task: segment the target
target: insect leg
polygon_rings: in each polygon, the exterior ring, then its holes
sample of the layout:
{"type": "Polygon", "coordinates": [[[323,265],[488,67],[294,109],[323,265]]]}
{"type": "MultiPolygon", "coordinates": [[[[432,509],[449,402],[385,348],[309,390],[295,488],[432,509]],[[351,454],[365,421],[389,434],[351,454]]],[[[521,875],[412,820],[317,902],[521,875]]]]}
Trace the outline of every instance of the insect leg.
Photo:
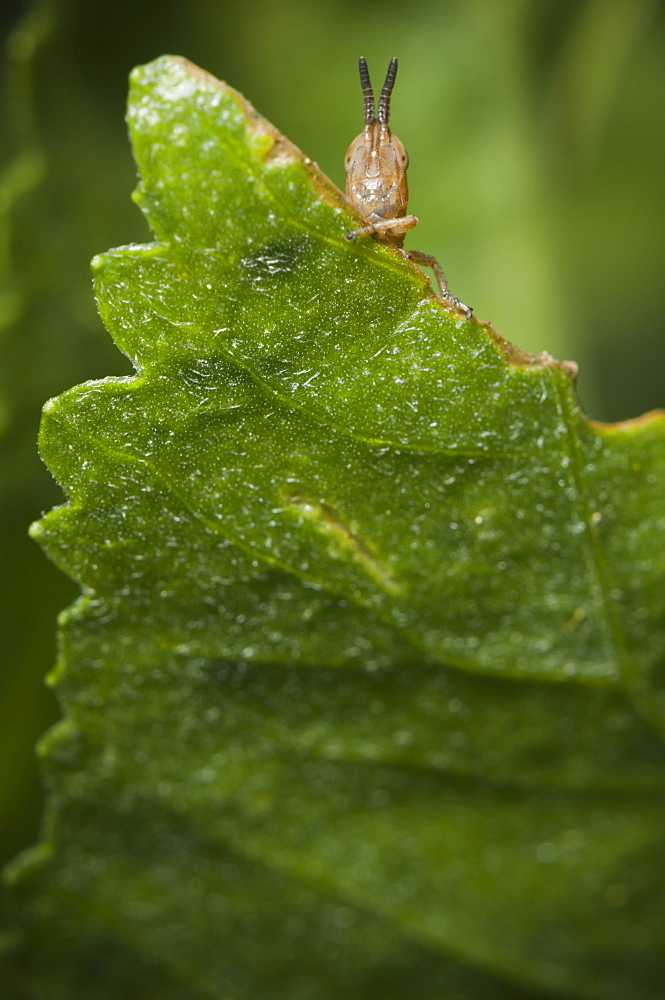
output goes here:
{"type": "Polygon", "coordinates": [[[387,233],[394,229],[405,231],[412,228],[418,224],[419,220],[416,216],[411,215],[398,218],[386,219],[378,217],[368,225],[345,235],[347,240],[352,240],[362,236],[387,233]]]}
{"type": "Polygon", "coordinates": [[[410,260],[420,266],[431,267],[435,274],[440,290],[442,297],[459,306],[466,312],[467,318],[471,317],[473,312],[471,308],[466,305],[450,293],[447,280],[442,268],[434,256],[417,251],[407,251],[403,250],[404,255],[410,260]]]}

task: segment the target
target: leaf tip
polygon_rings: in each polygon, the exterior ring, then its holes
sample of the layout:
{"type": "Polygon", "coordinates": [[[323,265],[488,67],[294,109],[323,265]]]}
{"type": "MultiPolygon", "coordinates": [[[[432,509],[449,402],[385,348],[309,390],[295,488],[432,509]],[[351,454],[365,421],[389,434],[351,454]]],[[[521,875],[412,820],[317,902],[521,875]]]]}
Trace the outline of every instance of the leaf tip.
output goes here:
{"type": "Polygon", "coordinates": [[[44,531],[41,520],[37,520],[32,522],[28,529],[28,534],[31,539],[41,545],[44,537],[44,531]]]}
{"type": "Polygon", "coordinates": [[[558,360],[546,351],[537,354],[533,354],[515,345],[497,332],[490,323],[480,322],[486,329],[494,342],[509,364],[517,368],[528,369],[534,368],[559,370],[574,380],[578,377],[579,370],[577,362],[565,360],[558,360]]]}

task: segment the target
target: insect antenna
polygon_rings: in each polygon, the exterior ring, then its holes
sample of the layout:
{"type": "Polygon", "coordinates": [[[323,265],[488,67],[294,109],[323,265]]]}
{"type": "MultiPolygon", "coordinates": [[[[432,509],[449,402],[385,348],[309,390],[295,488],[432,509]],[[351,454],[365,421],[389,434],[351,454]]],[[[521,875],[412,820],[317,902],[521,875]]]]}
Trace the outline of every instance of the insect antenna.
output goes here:
{"type": "Polygon", "coordinates": [[[374,107],[374,96],[366,60],[364,57],[360,57],[359,62],[360,79],[364,97],[364,121],[365,125],[370,125],[375,120],[374,107]]]}
{"type": "Polygon", "coordinates": [[[389,65],[385,81],[380,96],[378,118],[379,122],[383,124],[388,124],[390,113],[390,102],[392,90],[395,82],[398,64],[397,58],[393,58],[389,65]]]}

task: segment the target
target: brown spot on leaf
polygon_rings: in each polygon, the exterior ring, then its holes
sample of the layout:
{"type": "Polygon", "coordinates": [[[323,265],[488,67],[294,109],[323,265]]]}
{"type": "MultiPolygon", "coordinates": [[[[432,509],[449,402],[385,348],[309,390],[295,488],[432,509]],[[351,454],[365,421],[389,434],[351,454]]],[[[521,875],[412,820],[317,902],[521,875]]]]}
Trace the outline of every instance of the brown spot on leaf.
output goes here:
{"type": "Polygon", "coordinates": [[[310,499],[300,494],[293,494],[286,499],[290,507],[315,524],[323,531],[331,535],[345,548],[347,553],[360,562],[369,576],[387,592],[393,595],[401,594],[405,588],[394,577],[391,569],[380,557],[372,544],[350,528],[345,522],[342,513],[330,505],[318,499],[310,499]]]}

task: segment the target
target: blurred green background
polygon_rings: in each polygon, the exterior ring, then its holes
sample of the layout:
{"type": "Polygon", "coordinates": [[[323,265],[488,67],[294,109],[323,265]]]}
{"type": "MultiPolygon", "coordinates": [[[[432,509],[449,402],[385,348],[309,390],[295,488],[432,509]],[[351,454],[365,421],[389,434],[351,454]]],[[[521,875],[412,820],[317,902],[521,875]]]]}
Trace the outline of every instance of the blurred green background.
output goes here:
{"type": "Polygon", "coordinates": [[[234,85],[342,186],[344,150],[363,124],[357,58],[366,55],[378,90],[391,55],[401,59],[391,122],[410,153],[411,210],[422,219],[406,246],[438,255],[454,292],[518,346],[580,362],[580,393],[589,415],[602,420],[623,420],[665,403],[665,334],[662,305],[665,220],[665,6],[655,0],[351,0],[162,0],[160,5],[120,0],[111,5],[49,0],[32,4],[5,4],[0,15],[4,54],[0,135],[0,549],[2,553],[0,703],[0,862],[37,837],[41,790],[32,746],[58,711],[42,680],[53,662],[55,617],[76,592],[26,536],[28,524],[62,497],[37,457],[35,444],[41,404],[74,383],[130,371],[101,325],[92,300],[89,259],[111,246],[150,239],[146,226],[130,199],[136,176],[123,122],[128,73],[132,67],[166,52],[181,54],[234,85]]]}

